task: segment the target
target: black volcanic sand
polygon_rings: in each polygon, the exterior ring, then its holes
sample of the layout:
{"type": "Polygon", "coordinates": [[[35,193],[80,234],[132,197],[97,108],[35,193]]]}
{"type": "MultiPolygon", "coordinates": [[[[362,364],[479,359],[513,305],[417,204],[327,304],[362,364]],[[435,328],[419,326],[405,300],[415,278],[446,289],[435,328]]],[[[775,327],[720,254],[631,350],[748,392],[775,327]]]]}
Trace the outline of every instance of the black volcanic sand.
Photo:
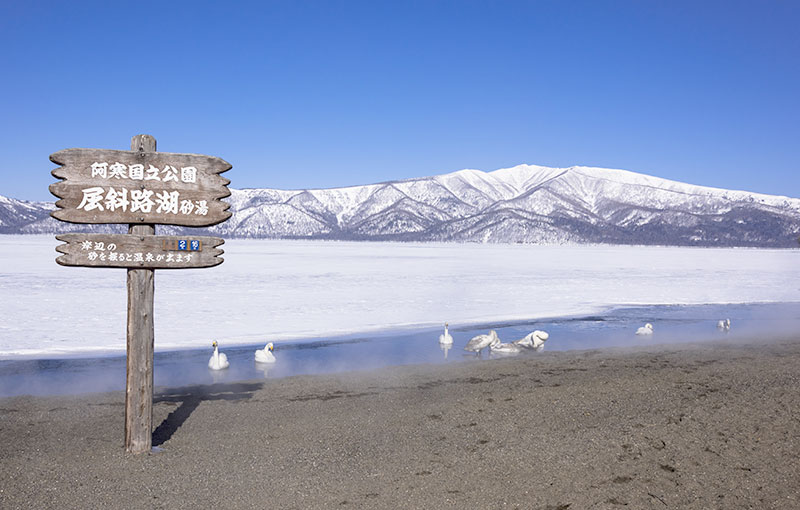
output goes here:
{"type": "Polygon", "coordinates": [[[154,441],[164,452],[136,456],[123,453],[123,392],[52,398],[15,397],[0,400],[0,508],[380,508],[521,508],[526,509],[663,508],[800,508],[800,338],[765,342],[660,346],[630,350],[554,352],[502,360],[478,360],[452,365],[390,367],[378,371],[156,390],[154,441]]]}

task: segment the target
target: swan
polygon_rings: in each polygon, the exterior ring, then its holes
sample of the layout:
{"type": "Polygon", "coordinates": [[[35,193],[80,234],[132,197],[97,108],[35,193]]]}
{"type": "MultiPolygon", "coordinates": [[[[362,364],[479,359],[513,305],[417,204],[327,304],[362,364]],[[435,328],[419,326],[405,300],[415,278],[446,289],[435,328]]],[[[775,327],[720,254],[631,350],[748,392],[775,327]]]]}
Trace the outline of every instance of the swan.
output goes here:
{"type": "Polygon", "coordinates": [[[269,341],[266,345],[264,349],[260,349],[255,351],[255,361],[261,363],[274,363],[276,360],[275,356],[271,352],[274,348],[273,343],[269,341]]]}
{"type": "Polygon", "coordinates": [[[649,323],[648,323],[644,325],[646,326],[641,327],[636,331],[636,335],[652,335],[653,333],[653,325],[649,323]]]}
{"type": "Polygon", "coordinates": [[[523,347],[515,343],[506,343],[496,342],[489,345],[491,354],[512,355],[519,354],[523,349],[523,347]]]}
{"type": "Polygon", "coordinates": [[[463,350],[479,353],[485,348],[493,344],[500,343],[500,341],[495,330],[491,330],[489,334],[479,335],[474,337],[468,341],[463,350]]]}
{"type": "Polygon", "coordinates": [[[717,328],[723,331],[729,331],[731,326],[731,322],[729,318],[724,320],[720,320],[717,325],[717,328]]]}
{"type": "Polygon", "coordinates": [[[541,352],[544,348],[544,342],[549,338],[549,334],[544,331],[536,330],[520,339],[513,342],[513,344],[523,347],[536,350],[537,352],[541,352]]]}
{"type": "Polygon", "coordinates": [[[439,336],[439,340],[440,344],[446,344],[448,345],[453,343],[453,339],[451,335],[449,334],[448,329],[448,323],[445,323],[444,333],[443,334],[439,336]]]}
{"type": "Polygon", "coordinates": [[[214,348],[214,352],[208,362],[208,367],[213,370],[221,370],[229,367],[229,362],[228,362],[226,354],[220,353],[218,349],[218,345],[215,340],[212,345],[214,348]]]}

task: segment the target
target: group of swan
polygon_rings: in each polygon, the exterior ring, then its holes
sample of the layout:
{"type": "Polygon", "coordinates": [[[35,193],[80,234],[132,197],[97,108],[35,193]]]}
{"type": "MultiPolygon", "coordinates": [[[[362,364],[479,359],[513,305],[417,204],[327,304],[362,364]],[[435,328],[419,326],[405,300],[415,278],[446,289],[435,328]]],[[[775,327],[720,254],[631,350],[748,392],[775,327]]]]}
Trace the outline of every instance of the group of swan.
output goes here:
{"type": "MultiPolygon", "coordinates": [[[[480,354],[483,349],[488,347],[490,352],[500,354],[518,354],[527,348],[539,352],[543,350],[545,341],[550,337],[547,332],[536,330],[522,338],[509,343],[501,342],[495,330],[491,330],[488,334],[477,335],[468,341],[464,348],[467,351],[474,352],[480,354]]],[[[208,367],[213,370],[220,370],[228,368],[230,364],[225,354],[219,352],[218,345],[215,340],[212,344],[214,351],[208,363],[208,367]]],[[[274,348],[273,343],[269,341],[264,348],[255,351],[255,361],[259,363],[274,363],[276,359],[272,352],[274,348]]],[[[444,333],[438,337],[440,344],[445,347],[453,345],[453,339],[448,330],[449,324],[445,322],[444,333]]],[[[646,323],[643,327],[637,328],[636,335],[652,335],[654,330],[652,323],[646,323]]],[[[731,326],[730,318],[718,321],[717,328],[723,331],[729,331],[731,326]]]]}
{"type": "MultiPolygon", "coordinates": [[[[653,325],[647,322],[643,327],[637,328],[636,335],[653,335],[653,325]]],[[[718,321],[717,328],[722,331],[727,332],[731,329],[731,320],[728,318],[723,320],[718,321]]]]}
{"type": "MultiPolygon", "coordinates": [[[[214,351],[208,363],[208,367],[212,370],[222,370],[228,368],[230,364],[225,353],[219,353],[218,344],[215,340],[212,344],[214,351]]],[[[274,348],[273,343],[270,342],[266,344],[264,349],[259,349],[255,351],[255,361],[259,363],[274,363],[276,359],[272,352],[274,348]]]]}
{"type": "Polygon", "coordinates": [[[518,340],[508,343],[501,342],[495,330],[491,330],[488,334],[477,335],[468,341],[464,348],[467,351],[474,352],[480,354],[483,349],[488,347],[491,353],[511,355],[519,353],[526,349],[535,350],[540,353],[544,347],[544,342],[549,338],[549,334],[543,331],[537,330],[518,340]]]}

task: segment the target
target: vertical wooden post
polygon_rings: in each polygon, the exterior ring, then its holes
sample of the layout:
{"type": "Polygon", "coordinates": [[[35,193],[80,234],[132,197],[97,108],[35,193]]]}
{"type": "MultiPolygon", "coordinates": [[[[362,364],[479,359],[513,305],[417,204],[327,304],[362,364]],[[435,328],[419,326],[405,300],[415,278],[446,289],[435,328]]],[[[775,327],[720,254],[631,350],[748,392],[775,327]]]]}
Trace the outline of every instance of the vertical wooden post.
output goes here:
{"type": "MultiPolygon", "coordinates": [[[[128,308],[127,313],[127,365],[125,423],[125,447],[127,452],[136,453],[150,452],[152,447],[153,360],[154,346],[154,269],[127,269],[127,280],[128,308]]],[[[156,152],[156,139],[149,135],[137,135],[131,139],[131,151],[156,152]]],[[[144,224],[130,224],[128,233],[143,236],[155,234],[155,226],[144,224]]]]}

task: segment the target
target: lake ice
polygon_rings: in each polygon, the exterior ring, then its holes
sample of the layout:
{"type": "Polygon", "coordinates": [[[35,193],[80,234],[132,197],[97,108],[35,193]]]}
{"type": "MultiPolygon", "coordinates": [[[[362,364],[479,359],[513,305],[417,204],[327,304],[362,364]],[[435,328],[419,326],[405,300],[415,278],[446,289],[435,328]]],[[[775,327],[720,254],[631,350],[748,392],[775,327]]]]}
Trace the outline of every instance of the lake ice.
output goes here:
{"type": "MultiPolygon", "coordinates": [[[[323,340],[349,334],[440,327],[445,321],[456,327],[502,321],[517,321],[599,313],[613,306],[675,304],[800,302],[800,250],[716,249],[663,247],[365,243],[312,241],[229,240],[223,245],[225,262],[216,268],[156,271],[155,296],[155,351],[208,347],[216,339],[223,347],[290,340],[323,340]]],[[[55,264],[57,240],[50,236],[0,236],[0,302],[4,308],[0,324],[0,358],[125,353],[126,270],[64,267],[55,264]]]]}

